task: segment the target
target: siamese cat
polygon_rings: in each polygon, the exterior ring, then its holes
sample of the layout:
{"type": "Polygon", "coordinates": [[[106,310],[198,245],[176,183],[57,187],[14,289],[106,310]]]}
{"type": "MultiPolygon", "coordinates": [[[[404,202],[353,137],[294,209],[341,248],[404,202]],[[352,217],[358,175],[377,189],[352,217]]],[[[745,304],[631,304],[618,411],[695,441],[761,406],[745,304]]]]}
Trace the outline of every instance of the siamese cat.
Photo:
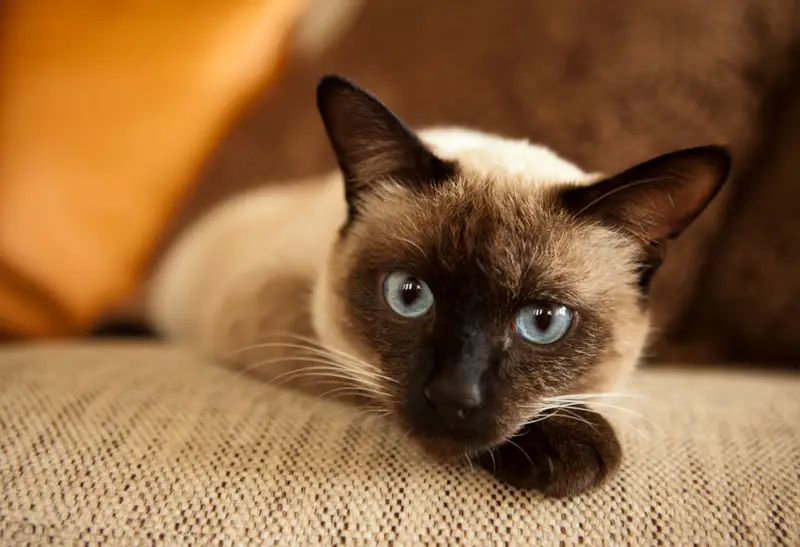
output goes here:
{"type": "Polygon", "coordinates": [[[188,229],[158,265],[146,303],[152,325],[172,340],[190,345],[265,377],[317,393],[339,391],[380,409],[432,455],[448,458],[471,457],[508,484],[557,496],[572,496],[602,484],[620,466],[621,448],[610,422],[581,403],[614,388],[639,361],[648,338],[648,285],[671,243],[710,202],[727,178],[732,160],[724,147],[705,146],[668,153],[611,176],[586,173],[547,148],[462,128],[434,128],[415,133],[372,94],[342,76],[324,76],[317,89],[317,105],[340,170],[316,180],[269,187],[220,205],[188,229]]]}

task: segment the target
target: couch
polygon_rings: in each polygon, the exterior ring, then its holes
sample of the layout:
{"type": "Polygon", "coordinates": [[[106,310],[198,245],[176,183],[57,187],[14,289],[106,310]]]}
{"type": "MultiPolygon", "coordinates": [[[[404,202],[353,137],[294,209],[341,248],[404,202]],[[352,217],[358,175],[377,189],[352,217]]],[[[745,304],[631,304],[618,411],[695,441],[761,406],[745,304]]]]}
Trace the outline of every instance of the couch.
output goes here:
{"type": "Polygon", "coordinates": [[[211,363],[185,349],[140,342],[100,341],[89,344],[72,342],[9,345],[0,350],[0,545],[423,545],[570,545],[574,544],[649,545],[798,545],[800,541],[800,377],[784,372],[746,372],[677,368],[644,369],[635,375],[628,391],[641,397],[617,402],[628,410],[615,417],[626,454],[621,472],[604,488],[570,499],[546,499],[535,493],[510,489],[467,463],[446,465],[431,461],[388,424],[350,408],[276,388],[211,363]]]}
{"type": "MultiPolygon", "coordinates": [[[[313,87],[321,73],[332,69],[350,75],[377,92],[413,124],[460,123],[545,142],[589,169],[612,171],[668,149],[712,142],[731,143],[740,167],[725,197],[685,238],[659,280],[654,303],[666,343],[657,353],[663,365],[639,371],[630,388],[643,398],[620,399],[615,417],[626,454],[622,469],[607,486],[571,499],[557,500],[507,488],[465,462],[448,466],[431,461],[388,424],[354,409],[261,384],[183,349],[156,344],[81,340],[0,345],[0,546],[56,544],[163,545],[340,545],[513,545],[592,544],[667,545],[800,544],[800,376],[749,366],[749,371],[723,369],[732,361],[769,361],[799,368],[796,305],[800,291],[796,171],[800,85],[797,78],[800,1],[730,0],[722,9],[697,0],[581,2],[461,1],[455,18],[452,2],[371,0],[333,46],[320,47],[316,31],[302,35],[323,50],[317,58],[287,59],[286,75],[260,98],[220,145],[161,245],[162,249],[191,219],[221,198],[273,179],[317,173],[333,164],[313,103],[313,87]],[[698,356],[718,362],[716,369],[693,365],[698,356]]],[[[70,266],[75,290],[98,289],[73,261],[56,260],[46,271],[49,279],[63,283],[70,266]]],[[[129,247],[113,237],[103,241],[116,250],[129,247]]],[[[313,14],[326,2],[314,0],[313,14]]],[[[356,10],[358,0],[341,0],[356,10]]]]}

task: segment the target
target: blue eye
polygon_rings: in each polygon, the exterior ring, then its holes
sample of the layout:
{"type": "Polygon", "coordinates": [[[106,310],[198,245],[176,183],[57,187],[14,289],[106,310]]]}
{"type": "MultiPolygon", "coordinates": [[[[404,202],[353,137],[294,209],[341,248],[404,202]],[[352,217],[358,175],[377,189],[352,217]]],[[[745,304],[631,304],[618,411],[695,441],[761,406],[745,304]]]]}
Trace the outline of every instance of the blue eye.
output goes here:
{"type": "Polygon", "coordinates": [[[432,306],[434,302],[433,294],[425,282],[406,272],[396,271],[389,274],[385,279],[383,285],[384,296],[386,301],[395,313],[405,318],[416,318],[425,314],[432,306]]]}
{"type": "Polygon", "coordinates": [[[573,320],[573,311],[566,306],[545,302],[524,307],[518,313],[515,320],[516,332],[525,340],[532,343],[542,345],[552,344],[562,338],[568,332],[573,320]]]}

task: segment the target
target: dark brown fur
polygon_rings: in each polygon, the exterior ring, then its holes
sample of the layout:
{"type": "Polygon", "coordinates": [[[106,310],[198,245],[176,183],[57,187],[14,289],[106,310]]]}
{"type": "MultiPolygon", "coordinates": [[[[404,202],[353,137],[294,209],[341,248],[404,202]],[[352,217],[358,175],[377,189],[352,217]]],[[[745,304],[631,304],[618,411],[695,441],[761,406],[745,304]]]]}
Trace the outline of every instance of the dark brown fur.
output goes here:
{"type": "Polygon", "coordinates": [[[480,454],[498,447],[506,466],[496,469],[499,477],[515,485],[536,488],[556,496],[572,495],[600,483],[618,467],[622,451],[612,428],[602,416],[592,414],[583,426],[557,415],[540,414],[532,404],[557,396],[606,389],[639,359],[647,317],[646,294],[650,272],[657,270],[668,244],[683,231],[718,192],[731,166],[727,151],[718,147],[698,148],[667,154],[594,184],[533,184],[496,172],[488,176],[459,163],[437,159],[383,104],[353,83],[330,76],[320,84],[318,103],[343,174],[350,215],[329,263],[331,299],[326,313],[334,315],[341,343],[380,367],[381,373],[392,379],[386,404],[404,427],[434,455],[480,454]],[[564,337],[548,346],[526,342],[514,332],[514,314],[531,302],[556,302],[575,310],[573,323],[564,337]],[[435,305],[421,317],[410,319],[394,313],[383,299],[382,282],[393,271],[409,272],[426,282],[435,296],[435,305]],[[426,387],[444,378],[445,383],[474,382],[482,395],[478,407],[453,422],[432,405],[426,387]],[[523,466],[513,450],[527,455],[523,466]]]}
{"type": "Polygon", "coordinates": [[[527,426],[509,442],[490,452],[481,453],[479,460],[482,466],[491,471],[502,480],[518,488],[536,489],[547,495],[557,497],[571,496],[599,486],[612,477],[619,467],[622,457],[622,449],[610,424],[603,416],[594,412],[582,412],[580,406],[570,409],[579,414],[580,418],[549,412],[541,420],[527,426]]]}
{"type": "MultiPolygon", "coordinates": [[[[421,386],[438,364],[458,359],[461,354],[486,350],[497,363],[494,389],[487,397],[491,420],[478,426],[486,435],[473,440],[474,446],[458,444],[458,451],[499,443],[525,419],[525,403],[543,396],[560,395],[578,387],[608,354],[616,302],[601,296],[591,301],[577,290],[568,272],[549,271],[549,261],[543,254],[558,246],[552,240],[568,230],[577,231],[574,221],[556,208],[548,214],[538,203],[520,196],[516,188],[500,189],[488,183],[471,189],[469,199],[459,192],[423,193],[413,201],[381,201],[396,214],[372,215],[341,243],[343,254],[349,258],[343,287],[348,316],[358,337],[368,341],[388,373],[408,387],[397,410],[412,421],[426,422],[421,386]],[[526,303],[538,300],[551,300],[569,304],[578,313],[569,337],[551,346],[533,346],[513,334],[514,314],[526,303]],[[427,282],[436,295],[436,313],[412,323],[394,314],[380,297],[382,275],[397,268],[412,271],[427,282]],[[414,219],[417,228],[405,223],[409,217],[414,219]],[[397,232],[404,234],[403,240],[394,236],[397,232]],[[416,242],[410,247],[405,239],[416,242]]],[[[420,431],[420,435],[431,439],[434,448],[446,453],[440,430],[420,431]]],[[[453,186],[465,183],[453,180],[453,186]]]]}

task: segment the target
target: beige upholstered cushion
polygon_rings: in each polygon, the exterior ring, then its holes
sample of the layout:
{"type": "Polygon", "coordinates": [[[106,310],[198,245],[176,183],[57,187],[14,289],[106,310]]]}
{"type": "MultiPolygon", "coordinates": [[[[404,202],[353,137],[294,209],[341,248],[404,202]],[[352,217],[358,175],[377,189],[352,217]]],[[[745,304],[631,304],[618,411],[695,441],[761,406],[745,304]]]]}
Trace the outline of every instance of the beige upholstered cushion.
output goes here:
{"type": "Polygon", "coordinates": [[[800,381],[798,377],[716,372],[649,372],[636,378],[632,388],[654,400],[625,405],[645,413],[652,423],[626,415],[630,425],[621,427],[627,458],[617,478],[604,489],[569,500],[546,500],[533,493],[514,491],[496,483],[488,474],[462,466],[447,467],[430,462],[395,431],[344,407],[273,389],[174,349],[114,345],[87,347],[22,347],[0,350],[0,545],[64,543],[237,545],[247,542],[289,544],[484,544],[537,545],[585,543],[730,545],[746,540],[797,545],[800,540],[800,381]]]}

